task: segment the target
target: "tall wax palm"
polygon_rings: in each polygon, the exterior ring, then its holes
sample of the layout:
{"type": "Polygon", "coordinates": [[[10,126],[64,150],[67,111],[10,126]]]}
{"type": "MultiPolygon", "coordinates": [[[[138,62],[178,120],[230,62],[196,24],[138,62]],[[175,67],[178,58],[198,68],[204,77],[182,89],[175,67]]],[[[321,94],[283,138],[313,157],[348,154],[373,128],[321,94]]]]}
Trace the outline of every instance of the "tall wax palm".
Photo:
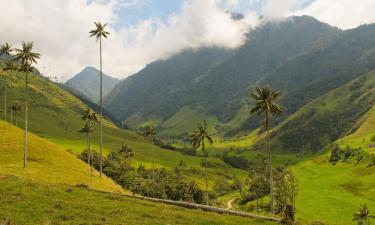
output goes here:
{"type": "Polygon", "coordinates": [[[25,93],[24,97],[25,117],[25,130],[24,151],[24,167],[28,166],[27,165],[27,158],[28,136],[28,81],[28,76],[29,74],[32,70],[32,65],[33,63],[37,64],[37,59],[39,59],[41,54],[33,52],[33,42],[26,42],[28,43],[23,42],[22,45],[22,49],[15,49],[16,53],[14,60],[19,61],[21,62],[22,70],[23,71],[24,71],[26,76],[25,81],[25,93]]]}
{"type": "Polygon", "coordinates": [[[102,174],[102,157],[103,137],[103,90],[102,92],[103,86],[103,81],[102,76],[103,78],[102,71],[102,37],[107,38],[110,33],[106,31],[105,30],[105,26],[106,28],[107,24],[101,24],[101,22],[95,22],[95,29],[89,32],[90,36],[91,37],[95,37],[97,42],[98,41],[99,41],[100,49],[100,177],[102,174]]]}
{"type": "Polygon", "coordinates": [[[90,155],[87,160],[88,160],[88,164],[90,165],[90,172],[91,182],[92,184],[93,172],[93,153],[91,149],[90,137],[90,133],[94,132],[93,123],[98,121],[97,117],[95,112],[93,111],[88,107],[85,109],[83,113],[82,120],[84,121],[84,125],[79,131],[79,132],[84,133],[86,133],[87,149],[90,153],[90,155]]]}
{"type": "MultiPolygon", "coordinates": [[[[0,56],[5,56],[7,60],[10,57],[11,53],[13,50],[12,46],[8,43],[6,42],[0,46],[0,56]]],[[[5,122],[7,119],[7,88],[5,84],[4,86],[4,116],[5,122]]],[[[4,70],[6,70],[5,68],[4,70]]]]}
{"type": "Polygon", "coordinates": [[[193,147],[197,148],[201,147],[202,151],[204,155],[205,178],[206,198],[206,205],[208,205],[208,185],[207,166],[207,153],[205,143],[206,139],[209,143],[211,143],[212,145],[213,141],[209,134],[208,135],[207,123],[208,122],[204,121],[197,124],[197,129],[193,131],[193,132],[190,136],[190,140],[193,147]]]}
{"type": "Polygon", "coordinates": [[[370,218],[375,218],[375,216],[371,216],[369,213],[369,210],[367,205],[365,203],[364,205],[360,207],[359,212],[354,214],[353,217],[353,221],[355,221],[359,224],[357,225],[369,225],[370,223],[370,218]]]}
{"type": "Polygon", "coordinates": [[[250,94],[252,98],[256,101],[256,105],[251,110],[252,114],[256,113],[259,115],[264,114],[264,128],[267,132],[268,148],[268,165],[269,175],[270,191],[271,201],[270,205],[272,214],[274,211],[274,203],[273,180],[272,163],[271,156],[270,139],[269,128],[269,124],[270,116],[279,116],[286,110],[275,101],[281,96],[281,92],[275,91],[270,86],[266,86],[261,88],[257,87],[255,92],[250,94]]]}
{"type": "MultiPolygon", "coordinates": [[[[144,127],[143,132],[144,137],[150,137],[150,138],[152,142],[152,151],[154,154],[154,138],[157,132],[156,131],[155,127],[152,125],[148,125],[144,127]]],[[[153,172],[152,174],[154,180],[154,175],[155,169],[154,158],[156,157],[152,157],[152,162],[153,172]]]]}
{"type": "Polygon", "coordinates": [[[19,101],[15,101],[14,104],[12,104],[10,108],[11,108],[11,125],[13,121],[12,116],[12,115],[14,111],[15,125],[18,126],[18,122],[17,118],[18,118],[17,116],[18,112],[22,110],[22,106],[17,102],[19,101]]]}

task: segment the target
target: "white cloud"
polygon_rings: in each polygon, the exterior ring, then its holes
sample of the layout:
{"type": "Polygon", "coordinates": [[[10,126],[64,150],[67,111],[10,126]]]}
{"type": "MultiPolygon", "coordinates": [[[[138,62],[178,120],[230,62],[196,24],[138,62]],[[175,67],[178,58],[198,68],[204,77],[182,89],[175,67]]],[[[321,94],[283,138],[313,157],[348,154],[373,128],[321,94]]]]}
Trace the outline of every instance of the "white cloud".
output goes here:
{"type": "MultiPolygon", "coordinates": [[[[70,77],[81,70],[86,65],[98,65],[98,46],[93,39],[89,39],[88,31],[93,28],[93,21],[101,21],[116,25],[120,18],[116,14],[120,7],[129,7],[143,1],[108,0],[110,1],[98,0],[89,3],[85,0],[27,0],[0,0],[0,5],[7,5],[7,10],[0,13],[0,42],[7,41],[17,45],[24,40],[33,40],[35,44],[35,50],[42,54],[38,68],[58,76],[70,77]]],[[[181,12],[170,16],[168,22],[163,22],[156,18],[151,18],[134,25],[110,30],[111,34],[103,44],[104,71],[109,74],[122,77],[131,74],[140,69],[146,64],[158,59],[167,57],[186,48],[198,48],[202,46],[217,46],[229,48],[237,47],[244,42],[244,34],[250,25],[256,26],[257,18],[254,12],[249,12],[243,21],[233,21],[225,8],[220,6],[216,0],[192,0],[184,3],[181,12]]],[[[229,4],[236,4],[235,0],[229,4]]]]}
{"type": "Polygon", "coordinates": [[[297,15],[309,15],[314,17],[321,21],[325,22],[343,29],[347,29],[354,28],[362,24],[375,23],[375,0],[317,0],[311,4],[311,5],[304,9],[295,13],[297,15]]]}
{"type": "Polygon", "coordinates": [[[262,8],[262,13],[265,18],[271,20],[275,20],[287,17],[292,11],[294,11],[301,1],[299,0],[266,0],[262,8]]]}
{"type": "MultiPolygon", "coordinates": [[[[143,0],[92,0],[88,4],[87,0],[0,0],[0,5],[6,5],[8,9],[2,11],[0,15],[0,42],[8,41],[13,44],[20,44],[23,40],[35,42],[35,50],[43,54],[37,68],[54,76],[63,76],[67,79],[88,65],[97,66],[99,62],[98,45],[95,40],[88,37],[88,31],[94,28],[93,21],[107,22],[111,25],[125,24],[117,14],[124,7],[133,7],[140,4],[145,4],[143,0]]],[[[244,35],[249,28],[257,26],[259,22],[257,14],[250,9],[241,10],[245,16],[243,20],[233,21],[227,11],[236,9],[244,0],[185,0],[181,12],[170,15],[168,21],[162,21],[158,18],[150,18],[129,26],[112,28],[108,27],[111,34],[103,43],[104,73],[119,77],[127,76],[139,70],[152,61],[170,56],[186,48],[198,48],[204,46],[216,46],[228,48],[236,48],[244,42],[244,35]]],[[[353,27],[363,23],[374,22],[375,15],[372,11],[375,7],[375,0],[316,0],[313,4],[295,14],[306,14],[314,16],[323,21],[345,28],[353,27]]],[[[278,19],[289,15],[300,6],[301,0],[265,0],[261,14],[268,19],[278,19]]],[[[261,0],[245,0],[251,2],[259,2],[261,0]]]]}

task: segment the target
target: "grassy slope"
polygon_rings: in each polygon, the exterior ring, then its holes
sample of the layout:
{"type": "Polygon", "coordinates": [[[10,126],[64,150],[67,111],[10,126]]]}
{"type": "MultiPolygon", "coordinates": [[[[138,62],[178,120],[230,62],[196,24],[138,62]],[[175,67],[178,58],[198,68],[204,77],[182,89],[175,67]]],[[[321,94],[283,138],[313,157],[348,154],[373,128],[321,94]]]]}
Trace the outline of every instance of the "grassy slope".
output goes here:
{"type": "Polygon", "coordinates": [[[25,178],[42,183],[75,185],[84,183],[95,189],[114,192],[123,192],[122,188],[110,179],[104,176],[101,179],[95,171],[94,174],[93,185],[90,184],[90,177],[89,175],[90,169],[88,165],[84,163],[75,156],[69,153],[63,148],[44,139],[32,134],[29,135],[29,146],[28,153],[29,165],[25,170],[23,167],[23,140],[24,134],[22,130],[0,120],[0,173],[3,174],[13,175],[21,178],[25,178]]]}
{"type": "Polygon", "coordinates": [[[366,151],[375,153],[375,148],[369,148],[370,143],[371,144],[375,144],[372,140],[375,135],[375,106],[373,106],[371,110],[363,117],[361,121],[359,121],[359,127],[354,133],[347,136],[337,141],[338,144],[344,147],[348,145],[352,147],[352,148],[356,148],[360,147],[366,150],[366,151]]]}
{"type": "Polygon", "coordinates": [[[222,215],[179,207],[163,204],[144,201],[109,193],[102,193],[86,189],[74,188],[64,185],[43,185],[9,176],[0,175],[0,204],[6,207],[0,207],[0,219],[10,218],[17,224],[40,224],[47,221],[53,224],[104,224],[108,225],[129,224],[170,224],[225,225],[243,225],[247,224],[260,225],[271,225],[275,223],[232,216],[222,215]]]}
{"type": "Polygon", "coordinates": [[[298,180],[299,192],[297,199],[297,217],[301,218],[308,221],[322,221],[331,224],[338,224],[345,225],[351,223],[353,213],[358,211],[360,205],[367,203],[370,209],[375,209],[375,167],[366,168],[366,164],[355,165],[354,163],[340,163],[334,166],[328,163],[328,153],[310,160],[306,161],[292,167],[298,180]]]}
{"type": "MultiPolygon", "coordinates": [[[[52,83],[33,75],[30,84],[30,123],[29,127],[30,131],[55,143],[67,150],[69,149],[76,153],[80,153],[86,146],[85,135],[77,132],[83,124],[81,120],[81,113],[85,106],[82,102],[64,90],[52,83]]],[[[135,165],[143,164],[147,166],[151,167],[152,158],[156,158],[155,162],[157,167],[164,167],[168,169],[172,169],[177,166],[180,160],[184,160],[187,166],[181,170],[187,175],[198,181],[199,184],[203,185],[203,174],[194,172],[194,170],[200,171],[202,167],[200,166],[201,158],[183,155],[177,152],[161,149],[155,146],[153,152],[151,143],[133,132],[122,130],[114,126],[111,122],[105,121],[104,132],[104,152],[116,151],[120,143],[124,142],[133,147],[134,153],[134,161],[135,165]]],[[[232,168],[220,160],[211,156],[210,160],[214,166],[209,169],[210,186],[215,180],[220,179],[223,175],[228,176],[235,174],[238,177],[243,177],[246,173],[240,170],[232,168]]],[[[24,75],[20,73],[15,73],[11,80],[7,74],[8,92],[8,102],[16,100],[22,102],[24,89],[24,75]]],[[[99,150],[99,132],[94,132],[92,139],[92,145],[94,149],[99,150]]],[[[20,127],[23,127],[23,110],[18,117],[20,127]]],[[[0,105],[3,106],[3,98],[0,98],[0,105]]],[[[99,130],[98,124],[95,130],[99,130]]],[[[0,74],[1,77],[5,74],[0,74]]]]}
{"type": "MultiPolygon", "coordinates": [[[[138,200],[115,194],[98,192],[90,189],[73,188],[78,184],[90,184],[89,167],[84,163],[60,147],[44,139],[32,134],[29,135],[29,164],[27,168],[23,169],[23,153],[22,149],[23,131],[7,123],[0,121],[0,205],[5,206],[0,208],[0,221],[9,217],[15,224],[40,224],[47,221],[58,224],[151,224],[248,224],[250,220],[252,224],[274,224],[269,222],[253,220],[231,216],[224,216],[197,210],[191,210],[178,207],[138,200]]],[[[111,180],[105,177],[100,178],[95,171],[93,183],[89,188],[105,191],[123,193],[122,189],[111,180]]]]}

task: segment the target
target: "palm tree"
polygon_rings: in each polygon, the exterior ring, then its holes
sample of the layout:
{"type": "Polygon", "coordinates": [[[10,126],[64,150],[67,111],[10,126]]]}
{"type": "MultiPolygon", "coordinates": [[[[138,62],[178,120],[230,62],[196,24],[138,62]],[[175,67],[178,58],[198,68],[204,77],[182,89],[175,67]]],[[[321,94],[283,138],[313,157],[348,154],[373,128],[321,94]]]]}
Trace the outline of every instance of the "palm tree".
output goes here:
{"type": "MultiPolygon", "coordinates": [[[[157,132],[156,131],[155,127],[152,125],[148,125],[144,127],[143,132],[143,136],[147,138],[147,137],[151,137],[150,138],[152,142],[152,151],[154,154],[154,138],[157,132]]],[[[156,157],[152,157],[152,163],[153,171],[152,176],[153,174],[153,180],[154,178],[154,174],[155,170],[154,159],[156,157]]]]}
{"type": "MultiPolygon", "coordinates": [[[[13,50],[12,46],[8,43],[6,42],[0,46],[0,56],[5,56],[7,59],[11,54],[11,53],[13,50]]],[[[4,84],[4,116],[5,122],[7,119],[7,91],[6,84],[4,84]]],[[[4,69],[5,71],[7,70],[5,69],[4,69]]]]}
{"type": "MultiPolygon", "coordinates": [[[[10,76],[14,75],[13,74],[13,70],[14,71],[18,70],[18,67],[16,63],[12,60],[11,59],[8,63],[7,61],[3,70],[5,71],[9,71],[10,72],[10,76]]],[[[5,106],[3,107],[7,107],[6,86],[5,84],[5,106]]],[[[10,107],[11,111],[10,109],[11,115],[11,125],[12,123],[12,106],[10,107]]],[[[6,113],[5,115],[5,120],[6,118],[6,113]]],[[[10,85],[11,87],[11,84],[10,85]]]]}
{"type": "Polygon", "coordinates": [[[370,218],[375,218],[375,216],[373,216],[369,215],[369,210],[367,205],[365,203],[364,205],[360,207],[359,212],[354,214],[353,217],[353,221],[357,221],[358,223],[358,225],[365,225],[370,224],[370,218]]]}
{"type": "Polygon", "coordinates": [[[275,91],[269,86],[266,86],[262,88],[257,87],[255,92],[250,94],[252,98],[256,101],[256,105],[251,110],[251,114],[256,113],[259,115],[264,113],[264,127],[267,133],[268,145],[268,162],[269,178],[270,188],[271,202],[270,204],[271,212],[274,213],[274,204],[273,181],[273,177],[271,157],[270,139],[269,128],[269,120],[271,115],[275,116],[279,116],[286,110],[282,106],[275,102],[281,95],[281,92],[275,91]]]}
{"type": "Polygon", "coordinates": [[[190,136],[190,141],[194,148],[198,148],[201,147],[204,155],[205,178],[206,198],[206,205],[208,205],[208,186],[207,167],[207,152],[205,146],[205,140],[212,144],[214,142],[208,133],[207,124],[206,120],[197,124],[197,128],[190,136]]]}
{"type": "Polygon", "coordinates": [[[110,33],[106,31],[105,30],[105,26],[106,28],[107,24],[102,25],[101,22],[96,22],[94,23],[96,27],[94,30],[89,31],[90,37],[95,37],[97,42],[99,39],[100,47],[100,177],[102,174],[102,155],[103,135],[103,95],[102,88],[103,90],[102,67],[102,37],[107,38],[107,37],[110,33]]]}
{"type": "Polygon", "coordinates": [[[25,105],[25,131],[24,152],[24,167],[28,166],[27,165],[27,156],[28,138],[27,140],[28,134],[28,76],[30,71],[31,73],[32,69],[32,64],[37,62],[36,60],[40,58],[40,54],[32,51],[33,49],[33,42],[26,42],[28,43],[23,42],[22,45],[22,49],[15,49],[16,53],[14,60],[17,61],[21,61],[22,71],[24,71],[26,75],[25,84],[24,107],[25,105]]]}
{"type": "Polygon", "coordinates": [[[97,122],[98,120],[95,112],[93,111],[88,107],[87,108],[83,113],[82,120],[84,121],[84,125],[79,131],[79,132],[84,133],[86,133],[87,149],[90,153],[90,155],[87,160],[89,165],[90,165],[90,172],[91,182],[92,184],[93,172],[93,153],[91,149],[90,137],[90,133],[94,132],[95,129],[93,127],[93,122],[97,122]]]}
{"type": "Polygon", "coordinates": [[[118,152],[123,155],[125,159],[130,159],[133,155],[133,151],[132,147],[128,145],[123,143],[123,144],[120,145],[119,150],[118,152]]]}
{"type": "MultiPolygon", "coordinates": [[[[19,101],[15,101],[13,105],[11,105],[11,115],[13,114],[12,112],[14,112],[15,116],[15,124],[17,127],[18,123],[17,120],[17,116],[18,112],[22,109],[22,106],[17,102],[19,101]]],[[[11,117],[11,124],[12,122],[12,115],[11,117]]]]}

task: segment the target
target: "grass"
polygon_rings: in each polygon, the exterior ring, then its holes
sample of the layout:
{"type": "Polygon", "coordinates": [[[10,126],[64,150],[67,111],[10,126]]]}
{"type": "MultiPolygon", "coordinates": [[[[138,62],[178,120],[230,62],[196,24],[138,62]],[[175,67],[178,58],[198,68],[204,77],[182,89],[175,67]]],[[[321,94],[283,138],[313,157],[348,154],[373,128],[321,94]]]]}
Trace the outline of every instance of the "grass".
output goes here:
{"type": "Polygon", "coordinates": [[[111,193],[102,193],[88,189],[71,187],[66,185],[44,185],[10,176],[0,175],[0,205],[5,206],[0,208],[0,219],[10,218],[15,224],[41,224],[41,221],[57,224],[104,224],[108,225],[129,224],[135,225],[140,224],[151,224],[160,225],[171,224],[176,225],[180,224],[215,225],[243,225],[247,224],[260,225],[272,225],[276,223],[213,213],[173,206],[160,203],[155,203],[123,196],[111,193]]]}
{"type": "Polygon", "coordinates": [[[375,142],[373,139],[375,136],[375,105],[363,118],[359,123],[359,127],[354,133],[347,136],[337,141],[337,143],[343,147],[348,146],[352,147],[353,148],[358,148],[360,147],[366,150],[366,151],[375,153],[375,148],[369,148],[370,144],[375,144],[375,142]]]}
{"type": "Polygon", "coordinates": [[[360,206],[366,203],[370,209],[375,209],[375,167],[367,168],[365,163],[358,165],[351,163],[340,163],[336,165],[332,165],[328,163],[328,155],[323,155],[311,160],[302,162],[292,168],[297,178],[299,187],[299,192],[297,198],[297,217],[309,221],[321,221],[327,224],[334,225],[338,224],[342,225],[351,224],[353,213],[357,212],[360,206]]]}
{"type": "Polygon", "coordinates": [[[104,176],[100,178],[98,173],[94,171],[93,183],[91,185],[90,176],[90,167],[75,156],[69,153],[63,148],[33,134],[29,134],[28,164],[27,168],[23,168],[23,130],[10,125],[10,124],[0,121],[0,173],[3,174],[16,176],[23,179],[26,179],[45,184],[65,184],[69,185],[86,184],[94,189],[112,192],[124,192],[122,188],[110,179],[104,176]]]}

